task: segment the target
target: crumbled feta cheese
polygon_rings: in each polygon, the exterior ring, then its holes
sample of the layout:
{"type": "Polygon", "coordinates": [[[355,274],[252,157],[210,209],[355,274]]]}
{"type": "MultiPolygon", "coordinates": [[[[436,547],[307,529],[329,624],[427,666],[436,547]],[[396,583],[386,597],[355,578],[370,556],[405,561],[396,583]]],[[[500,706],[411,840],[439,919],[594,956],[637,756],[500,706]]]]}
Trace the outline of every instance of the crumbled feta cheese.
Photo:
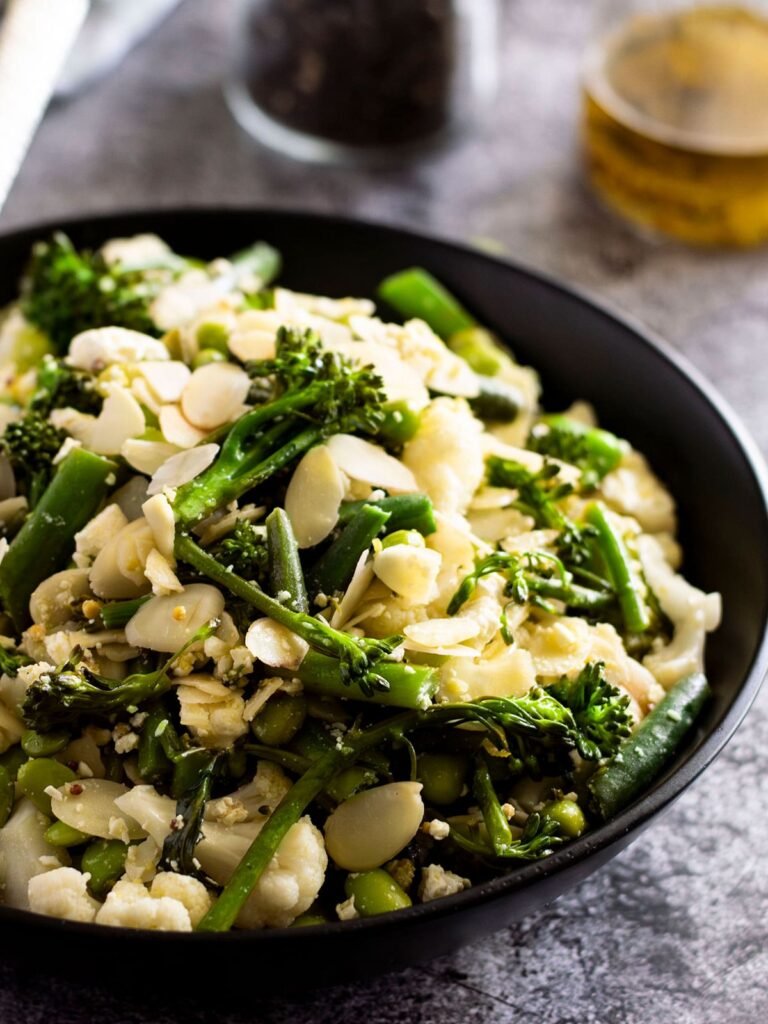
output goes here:
{"type": "Polygon", "coordinates": [[[467,879],[445,869],[439,865],[433,864],[425,867],[422,872],[421,882],[419,888],[419,897],[422,902],[427,902],[460,892],[470,887],[472,883],[467,879]]]}
{"type": "Polygon", "coordinates": [[[424,831],[434,839],[439,841],[447,838],[450,834],[450,827],[448,823],[439,819],[433,819],[424,825],[424,831]]]}
{"type": "Polygon", "coordinates": [[[338,917],[340,921],[347,921],[356,919],[360,917],[355,905],[354,896],[339,904],[335,908],[338,917]]]}

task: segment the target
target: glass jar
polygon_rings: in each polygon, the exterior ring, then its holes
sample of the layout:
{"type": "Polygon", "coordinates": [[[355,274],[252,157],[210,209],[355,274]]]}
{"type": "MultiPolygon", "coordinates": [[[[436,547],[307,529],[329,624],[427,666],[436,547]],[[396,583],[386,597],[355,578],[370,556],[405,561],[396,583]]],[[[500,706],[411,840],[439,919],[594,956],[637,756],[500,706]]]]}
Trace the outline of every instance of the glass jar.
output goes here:
{"type": "Polygon", "coordinates": [[[593,41],[587,55],[584,80],[585,94],[584,135],[588,173],[597,192],[609,205],[640,226],[696,244],[746,246],[768,241],[768,0],[689,2],[682,0],[602,0],[598,4],[593,41]]]}
{"type": "Polygon", "coordinates": [[[379,159],[388,154],[395,157],[451,136],[460,127],[473,123],[493,96],[497,85],[498,0],[240,0],[233,71],[225,90],[234,116],[249,133],[271,146],[298,158],[327,161],[379,159]]]}

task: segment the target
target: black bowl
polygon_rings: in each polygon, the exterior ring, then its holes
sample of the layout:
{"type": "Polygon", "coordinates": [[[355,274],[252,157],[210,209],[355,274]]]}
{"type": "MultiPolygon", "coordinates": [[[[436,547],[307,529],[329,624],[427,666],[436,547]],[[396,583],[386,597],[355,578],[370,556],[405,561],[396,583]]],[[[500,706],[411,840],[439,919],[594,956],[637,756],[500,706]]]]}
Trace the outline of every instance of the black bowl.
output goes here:
{"type": "MultiPolygon", "coordinates": [[[[580,397],[594,402],[602,423],[628,439],[647,455],[678,501],[688,577],[698,586],[723,593],[724,623],[707,645],[707,668],[715,693],[694,734],[653,788],[618,817],[540,862],[513,869],[505,876],[455,896],[379,918],[302,929],[186,935],[97,928],[0,908],[0,933],[6,955],[36,953],[36,962],[70,967],[70,976],[93,979],[95,965],[109,966],[109,976],[136,958],[144,971],[154,964],[167,974],[172,961],[219,981],[228,968],[243,993],[289,987],[299,964],[303,984],[348,980],[445,954],[552,901],[616,855],[689,786],[723,749],[754,699],[768,664],[768,529],[766,471],[759,453],[730,409],[697,372],[644,329],[555,280],[471,250],[404,231],[342,219],[293,213],[227,209],[140,213],[94,218],[61,225],[78,245],[96,246],[109,237],[155,230],[180,252],[209,258],[234,251],[262,237],[284,253],[284,281],[292,288],[335,296],[374,296],[377,283],[389,273],[413,265],[428,267],[488,326],[506,339],[519,359],[541,370],[546,402],[554,408],[580,397]]],[[[0,302],[11,298],[32,242],[53,230],[48,224],[0,237],[0,302]]]]}

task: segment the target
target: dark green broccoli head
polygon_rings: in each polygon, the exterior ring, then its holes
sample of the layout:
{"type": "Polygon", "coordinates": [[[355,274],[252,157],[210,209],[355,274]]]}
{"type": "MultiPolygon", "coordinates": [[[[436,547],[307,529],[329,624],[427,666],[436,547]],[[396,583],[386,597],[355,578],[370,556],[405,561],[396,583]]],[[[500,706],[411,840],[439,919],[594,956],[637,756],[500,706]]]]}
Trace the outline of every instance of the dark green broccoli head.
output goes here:
{"type": "Polygon", "coordinates": [[[30,411],[21,419],[8,425],[0,440],[0,449],[8,458],[15,475],[18,488],[27,498],[31,509],[36,505],[54,474],[53,461],[67,434],[55,427],[37,411],[30,411]]]}
{"type": "Polygon", "coordinates": [[[605,679],[605,665],[601,662],[594,662],[586,665],[575,679],[571,680],[564,677],[557,683],[547,688],[547,692],[569,708],[583,737],[578,752],[589,759],[597,759],[611,756],[616,753],[624,739],[631,734],[634,719],[629,709],[630,698],[605,679]]]}
{"type": "Polygon", "coordinates": [[[84,413],[98,415],[104,402],[96,389],[93,375],[65,364],[62,360],[46,355],[40,364],[37,374],[37,388],[28,407],[44,416],[48,416],[53,409],[70,407],[84,413]]]}
{"type": "Polygon", "coordinates": [[[36,244],[22,282],[22,310],[27,319],[45,333],[59,353],[65,353],[73,336],[85,329],[116,325],[155,335],[159,333],[149,313],[148,307],[156,287],[142,271],[123,271],[117,266],[109,266],[100,253],[76,250],[66,235],[57,232],[50,241],[36,244]]]}
{"type": "Polygon", "coordinates": [[[269,558],[266,537],[246,520],[242,519],[237,521],[233,531],[209,549],[209,553],[219,562],[241,577],[261,583],[267,579],[269,568],[269,558]]]}

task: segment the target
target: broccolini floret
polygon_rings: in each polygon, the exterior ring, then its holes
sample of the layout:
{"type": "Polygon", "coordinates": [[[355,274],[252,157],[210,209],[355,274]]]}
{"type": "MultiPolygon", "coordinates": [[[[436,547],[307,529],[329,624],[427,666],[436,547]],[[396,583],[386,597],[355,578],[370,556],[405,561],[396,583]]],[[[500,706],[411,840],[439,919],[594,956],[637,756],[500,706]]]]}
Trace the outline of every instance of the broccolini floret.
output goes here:
{"type": "Polygon", "coordinates": [[[58,353],[65,354],[73,336],[86,329],[116,325],[154,335],[160,334],[149,313],[149,304],[157,288],[143,271],[121,269],[119,265],[110,266],[100,253],[87,250],[78,251],[67,236],[57,232],[50,240],[36,244],[22,282],[22,311],[27,319],[47,335],[58,353]]]}
{"type": "Polygon", "coordinates": [[[67,435],[56,427],[37,411],[29,411],[23,418],[8,425],[0,439],[0,449],[8,458],[15,475],[18,488],[26,497],[30,508],[35,508],[55,472],[53,461],[67,435]]]}
{"type": "Polygon", "coordinates": [[[580,752],[584,756],[585,750],[592,755],[589,759],[593,760],[612,756],[631,733],[634,720],[629,709],[630,698],[606,680],[604,663],[594,662],[586,665],[575,679],[570,680],[565,677],[547,688],[547,692],[554,697],[570,710],[581,733],[580,752]]]}
{"type": "Polygon", "coordinates": [[[248,580],[265,581],[269,570],[269,557],[265,535],[257,531],[247,520],[239,519],[231,533],[208,549],[210,554],[222,564],[229,567],[238,575],[248,580]]]}
{"type": "Polygon", "coordinates": [[[96,389],[93,375],[85,371],[69,366],[61,360],[46,354],[37,369],[37,386],[28,407],[46,418],[53,409],[70,407],[83,413],[97,415],[101,410],[103,399],[96,389]]]}

